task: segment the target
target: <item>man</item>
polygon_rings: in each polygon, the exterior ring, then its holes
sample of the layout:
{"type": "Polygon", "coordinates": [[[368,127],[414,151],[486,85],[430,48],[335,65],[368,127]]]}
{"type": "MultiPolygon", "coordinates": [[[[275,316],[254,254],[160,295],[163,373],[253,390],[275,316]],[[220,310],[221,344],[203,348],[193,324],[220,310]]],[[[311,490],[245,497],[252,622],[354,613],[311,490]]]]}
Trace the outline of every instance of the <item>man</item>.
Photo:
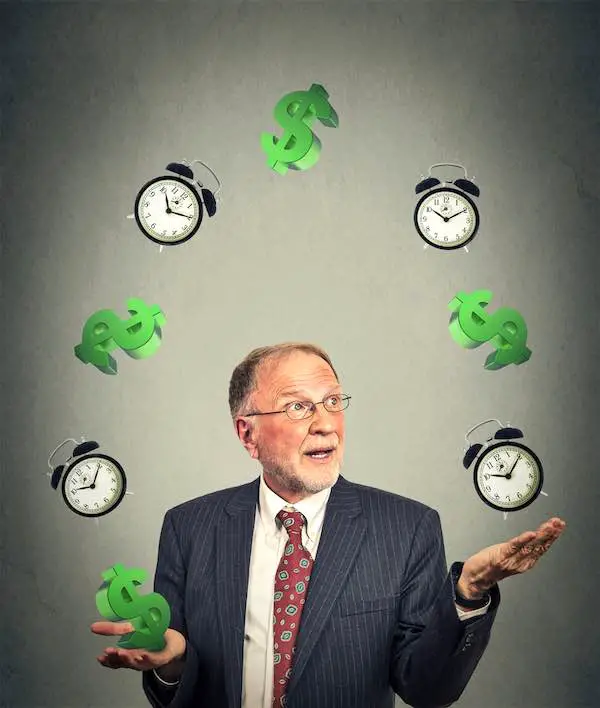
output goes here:
{"type": "MultiPolygon", "coordinates": [[[[97,660],[106,667],[143,670],[143,688],[152,706],[180,708],[394,708],[394,693],[415,708],[446,706],[458,700],[486,648],[500,599],[497,581],[530,568],[564,530],[564,521],[552,518],[537,530],[485,549],[447,571],[439,514],[422,503],[349,481],[340,475],[345,444],[344,411],[348,403],[328,354],[311,344],[289,343],[253,350],[233,372],[229,392],[230,409],[237,435],[252,458],[262,463],[262,475],[251,483],[207,494],[167,511],[161,533],[154,589],[166,597],[173,613],[162,652],[108,648],[97,660]]],[[[133,629],[129,623],[96,622],[91,629],[100,634],[123,634],[133,629]]]]}

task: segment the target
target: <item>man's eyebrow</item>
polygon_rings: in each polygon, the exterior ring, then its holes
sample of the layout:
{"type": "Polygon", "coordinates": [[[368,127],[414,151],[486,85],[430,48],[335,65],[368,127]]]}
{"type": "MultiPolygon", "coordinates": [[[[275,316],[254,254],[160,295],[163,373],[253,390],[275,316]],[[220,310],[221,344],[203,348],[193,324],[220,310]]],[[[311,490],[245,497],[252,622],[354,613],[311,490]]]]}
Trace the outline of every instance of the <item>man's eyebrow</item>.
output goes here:
{"type": "MultiPolygon", "coordinates": [[[[299,389],[286,389],[280,393],[276,400],[296,396],[300,396],[304,400],[308,400],[309,397],[305,390],[299,389]]],[[[337,389],[341,389],[341,385],[338,384],[328,391],[327,395],[337,391],[337,389]]]]}

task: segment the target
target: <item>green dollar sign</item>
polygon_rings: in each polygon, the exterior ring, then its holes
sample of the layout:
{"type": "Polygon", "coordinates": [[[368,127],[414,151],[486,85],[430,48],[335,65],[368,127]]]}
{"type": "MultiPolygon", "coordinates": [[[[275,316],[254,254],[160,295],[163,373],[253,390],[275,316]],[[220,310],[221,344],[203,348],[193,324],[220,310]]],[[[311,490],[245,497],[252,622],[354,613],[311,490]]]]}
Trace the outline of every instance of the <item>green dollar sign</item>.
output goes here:
{"type": "Polygon", "coordinates": [[[338,117],[328,100],[328,93],[320,84],[313,84],[308,91],[299,90],[285,95],[277,104],[274,111],[275,120],[286,130],[280,139],[268,133],[261,134],[261,146],[268,156],[267,164],[274,170],[281,174],[286,174],[288,167],[298,170],[308,169],[316,163],[320,154],[321,143],[310,127],[317,117],[327,127],[338,127],[338,117]]]}
{"type": "Polygon", "coordinates": [[[493,296],[490,290],[477,290],[470,295],[460,292],[452,299],[448,306],[453,312],[450,319],[449,329],[452,336],[457,343],[466,348],[478,347],[484,342],[489,341],[498,348],[487,357],[484,368],[491,370],[499,369],[511,363],[518,365],[528,361],[532,352],[526,347],[527,329],[524,319],[516,310],[506,307],[501,308],[491,315],[482,308],[489,304],[493,296]]]}
{"type": "Polygon", "coordinates": [[[74,347],[75,356],[85,364],[91,363],[104,373],[117,374],[117,365],[115,359],[108,352],[119,346],[131,357],[137,359],[145,358],[153,354],[161,343],[161,327],[165,322],[165,315],[157,305],[149,307],[140,298],[129,298],[127,305],[131,318],[124,322],[111,310],[106,309],[98,311],[89,317],[84,326],[82,334],[82,342],[74,347]]]}
{"type": "Polygon", "coordinates": [[[165,647],[164,634],[169,625],[171,616],[169,604],[163,596],[155,592],[144,595],[139,595],[135,586],[140,585],[146,580],[147,574],[144,570],[135,568],[125,569],[123,565],[117,564],[102,572],[104,582],[96,593],[96,605],[100,614],[111,621],[128,619],[136,630],[122,636],[117,645],[122,648],[143,648],[152,651],[160,651],[165,647]]]}

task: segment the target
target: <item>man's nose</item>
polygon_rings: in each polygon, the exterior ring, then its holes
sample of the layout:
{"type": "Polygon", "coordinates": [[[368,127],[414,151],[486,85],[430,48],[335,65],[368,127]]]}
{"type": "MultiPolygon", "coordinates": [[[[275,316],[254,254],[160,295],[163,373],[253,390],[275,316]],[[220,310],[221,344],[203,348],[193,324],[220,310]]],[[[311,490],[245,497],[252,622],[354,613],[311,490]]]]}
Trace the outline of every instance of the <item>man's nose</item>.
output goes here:
{"type": "Polygon", "coordinates": [[[324,429],[327,430],[334,430],[336,422],[340,416],[344,416],[342,412],[333,413],[326,410],[322,402],[315,404],[310,427],[312,431],[324,429]]]}

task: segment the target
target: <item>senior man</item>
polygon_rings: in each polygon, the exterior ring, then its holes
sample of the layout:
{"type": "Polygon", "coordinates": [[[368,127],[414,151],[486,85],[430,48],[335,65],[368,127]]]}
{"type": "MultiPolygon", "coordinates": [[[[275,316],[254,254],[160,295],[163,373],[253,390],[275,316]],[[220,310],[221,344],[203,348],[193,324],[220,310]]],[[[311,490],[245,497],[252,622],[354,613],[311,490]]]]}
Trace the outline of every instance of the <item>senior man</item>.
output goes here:
{"type": "MultiPolygon", "coordinates": [[[[251,457],[259,461],[263,472],[253,482],[203,495],[166,511],[162,527],[154,586],[169,602],[172,614],[162,652],[108,647],[97,660],[106,667],[142,670],[143,688],[152,707],[190,708],[394,708],[394,693],[415,708],[447,706],[458,700],[486,649],[500,600],[498,580],[530,569],[563,531],[566,523],[555,517],[533,530],[485,549],[447,569],[439,515],[433,508],[402,496],[351,482],[340,475],[344,454],[345,432],[344,410],[350,404],[327,352],[312,344],[286,343],[253,350],[234,370],[229,387],[229,405],[236,433],[251,457]]],[[[96,622],[91,627],[97,634],[116,635],[132,631],[130,623],[96,622]]]]}

